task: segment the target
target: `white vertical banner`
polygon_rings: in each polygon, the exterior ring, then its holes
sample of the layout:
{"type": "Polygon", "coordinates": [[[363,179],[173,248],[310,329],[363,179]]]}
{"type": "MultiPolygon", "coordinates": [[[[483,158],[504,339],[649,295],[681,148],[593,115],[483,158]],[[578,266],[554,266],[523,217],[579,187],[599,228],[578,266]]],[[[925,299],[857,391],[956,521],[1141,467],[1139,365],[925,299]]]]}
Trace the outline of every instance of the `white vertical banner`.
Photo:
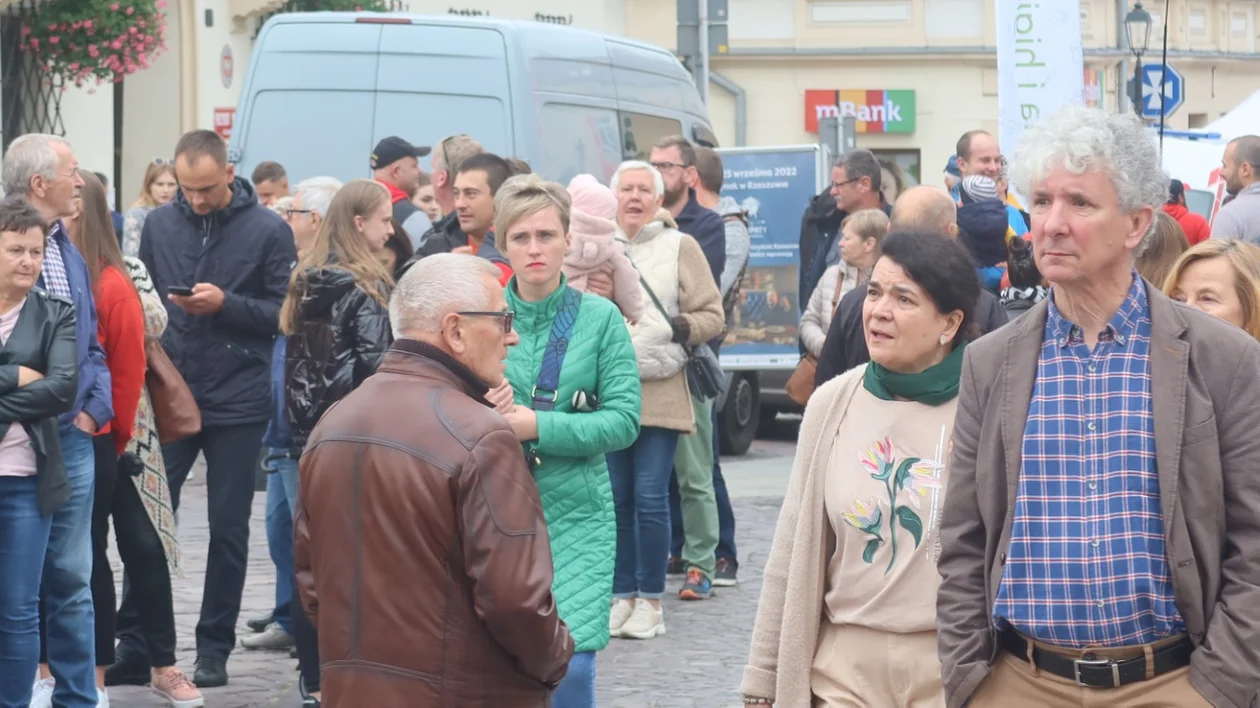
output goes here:
{"type": "Polygon", "coordinates": [[[999,91],[999,142],[1003,154],[1013,155],[1025,128],[1063,106],[1083,103],[1084,81],[1079,0],[995,0],[999,91]]]}

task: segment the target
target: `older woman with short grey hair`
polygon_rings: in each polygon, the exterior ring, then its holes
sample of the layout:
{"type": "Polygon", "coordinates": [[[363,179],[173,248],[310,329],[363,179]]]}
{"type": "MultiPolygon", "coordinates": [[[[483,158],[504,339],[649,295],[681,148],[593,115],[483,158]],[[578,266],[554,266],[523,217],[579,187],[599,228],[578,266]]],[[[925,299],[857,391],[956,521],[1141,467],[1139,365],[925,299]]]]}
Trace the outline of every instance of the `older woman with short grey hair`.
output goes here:
{"type": "MultiPolygon", "coordinates": [[[[642,380],[642,404],[639,436],[632,446],[608,455],[617,519],[617,545],[610,630],[616,637],[648,639],[665,633],[661,601],[665,588],[666,566],[670,549],[669,482],[680,434],[694,432],[697,413],[712,402],[692,401],[684,371],[689,347],[699,346],[720,334],[725,324],[720,295],[703,251],[693,238],[678,231],[669,211],[662,209],[664,186],[660,173],[648,163],[632,161],[621,164],[610,183],[617,200],[617,237],[625,243],[626,254],[640,271],[645,311],[640,321],[629,326],[642,380]]],[[[679,473],[679,485],[688,514],[692,479],[679,473]]],[[[695,485],[707,481],[712,495],[711,462],[703,480],[694,480],[695,485]]],[[[713,548],[701,556],[713,557],[713,548]]]]}
{"type": "Polygon", "coordinates": [[[1153,135],[1136,117],[1072,106],[1028,128],[1013,162],[1014,182],[1030,201],[1034,258],[1052,293],[1015,322],[977,341],[965,354],[942,523],[937,621],[943,682],[949,707],[987,708],[1020,704],[1079,705],[1082,689],[1105,689],[1110,703],[1250,707],[1260,686],[1260,475],[1260,447],[1254,442],[1260,416],[1260,345],[1244,331],[1209,315],[1177,305],[1135,273],[1135,256],[1143,250],[1168,189],[1153,135]]]}

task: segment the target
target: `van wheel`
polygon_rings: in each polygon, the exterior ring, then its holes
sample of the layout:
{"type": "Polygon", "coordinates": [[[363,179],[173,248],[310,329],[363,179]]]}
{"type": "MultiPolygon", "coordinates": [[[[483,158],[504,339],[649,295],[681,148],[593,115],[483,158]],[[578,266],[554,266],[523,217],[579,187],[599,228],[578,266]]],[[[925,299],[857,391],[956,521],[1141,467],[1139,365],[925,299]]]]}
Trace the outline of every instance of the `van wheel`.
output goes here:
{"type": "Polygon", "coordinates": [[[739,372],[734,375],[722,409],[719,413],[718,420],[719,448],[723,455],[742,455],[746,453],[755,438],[760,421],[759,387],[755,372],[739,372]]]}

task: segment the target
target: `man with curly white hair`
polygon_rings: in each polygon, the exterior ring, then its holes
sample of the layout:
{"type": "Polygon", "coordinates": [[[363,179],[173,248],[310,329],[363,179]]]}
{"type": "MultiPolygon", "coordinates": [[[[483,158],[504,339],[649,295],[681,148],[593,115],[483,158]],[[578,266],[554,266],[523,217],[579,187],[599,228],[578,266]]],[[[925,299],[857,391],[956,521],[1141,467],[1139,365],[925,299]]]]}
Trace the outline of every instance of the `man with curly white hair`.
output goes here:
{"type": "Polygon", "coordinates": [[[1135,273],[1134,258],[1144,247],[1168,188],[1153,139],[1137,118],[1072,106],[1027,129],[1013,164],[1014,184],[1030,201],[1034,256],[1053,293],[1016,322],[973,343],[964,359],[941,535],[937,630],[948,707],[1115,705],[1250,708],[1260,688],[1260,447],[1260,345],[1240,329],[1174,303],[1135,273]]]}

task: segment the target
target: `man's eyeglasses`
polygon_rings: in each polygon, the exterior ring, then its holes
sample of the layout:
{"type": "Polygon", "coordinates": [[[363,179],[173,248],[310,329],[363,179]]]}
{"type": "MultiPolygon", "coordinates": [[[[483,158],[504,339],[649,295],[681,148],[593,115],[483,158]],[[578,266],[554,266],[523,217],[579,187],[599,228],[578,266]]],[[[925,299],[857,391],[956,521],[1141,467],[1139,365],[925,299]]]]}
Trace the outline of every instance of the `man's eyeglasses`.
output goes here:
{"type": "Polygon", "coordinates": [[[661,161],[663,162],[651,162],[650,164],[656,169],[661,172],[666,172],[676,168],[686,169],[686,165],[670,162],[661,161]]]}
{"type": "Polygon", "coordinates": [[[859,182],[861,178],[852,179],[846,180],[842,182],[831,182],[831,189],[839,189],[839,188],[852,183],[859,182]]]}
{"type": "Polygon", "coordinates": [[[308,209],[284,209],[284,215],[286,219],[291,220],[297,215],[312,214],[314,210],[308,209]]]}
{"type": "Polygon", "coordinates": [[[500,311],[496,312],[488,311],[463,311],[454,313],[461,316],[492,317],[501,318],[503,322],[503,331],[505,335],[511,333],[515,315],[514,311],[500,311]]]}

